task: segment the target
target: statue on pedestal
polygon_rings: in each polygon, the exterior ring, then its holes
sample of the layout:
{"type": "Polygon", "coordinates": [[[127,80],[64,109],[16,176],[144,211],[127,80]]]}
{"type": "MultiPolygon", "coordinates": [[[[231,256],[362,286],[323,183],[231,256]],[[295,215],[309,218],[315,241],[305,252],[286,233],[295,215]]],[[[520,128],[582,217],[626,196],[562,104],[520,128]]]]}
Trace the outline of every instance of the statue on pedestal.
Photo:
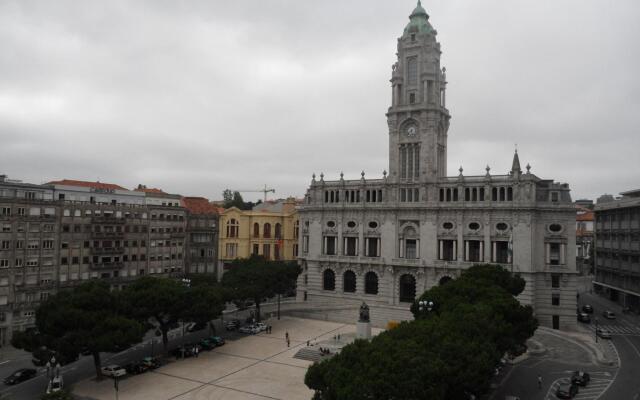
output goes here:
{"type": "Polygon", "coordinates": [[[370,322],[369,306],[368,308],[368,306],[364,301],[360,307],[360,309],[359,314],[360,312],[359,322],[370,322]]]}

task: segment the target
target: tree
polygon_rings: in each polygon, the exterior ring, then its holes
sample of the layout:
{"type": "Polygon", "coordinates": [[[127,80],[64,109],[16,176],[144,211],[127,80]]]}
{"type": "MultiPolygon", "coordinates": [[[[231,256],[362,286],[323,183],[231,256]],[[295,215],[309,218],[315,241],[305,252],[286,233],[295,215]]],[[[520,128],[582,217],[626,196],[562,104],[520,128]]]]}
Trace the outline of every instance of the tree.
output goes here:
{"type": "Polygon", "coordinates": [[[470,394],[480,395],[488,391],[494,368],[505,353],[524,343],[533,333],[537,326],[530,307],[522,306],[514,297],[524,289],[524,281],[498,266],[481,265],[472,267],[458,278],[443,285],[434,287],[423,294],[411,308],[416,320],[401,323],[398,327],[380,334],[369,342],[357,341],[345,347],[335,357],[310,367],[305,378],[306,385],[315,391],[314,400],[327,400],[428,399],[432,400],[457,399],[468,399],[470,394]],[[418,300],[434,302],[431,308],[420,307],[418,300]]]}
{"type": "Polygon", "coordinates": [[[155,323],[162,334],[164,352],[168,352],[168,331],[174,326],[187,314],[187,287],[183,283],[173,279],[161,277],[152,277],[146,276],[138,279],[124,289],[123,294],[129,314],[144,324],[151,319],[155,323]]]}
{"type": "Polygon", "coordinates": [[[111,292],[105,283],[96,281],[86,283],[69,290],[64,290],[44,301],[36,311],[36,329],[16,338],[12,343],[20,347],[35,353],[44,345],[48,349],[55,350],[62,358],[75,359],[82,348],[86,348],[92,353],[97,376],[101,376],[100,371],[101,364],[100,352],[112,352],[132,345],[141,341],[144,331],[141,325],[136,321],[123,316],[117,294],[111,292]]]}
{"type": "Polygon", "coordinates": [[[214,330],[211,321],[219,317],[224,309],[225,305],[224,296],[224,292],[220,285],[216,281],[215,276],[208,274],[194,274],[189,276],[190,282],[190,286],[185,293],[186,297],[184,301],[186,305],[183,316],[184,319],[198,323],[209,323],[210,329],[214,330]]]}
{"type": "Polygon", "coordinates": [[[295,282],[300,271],[299,266],[295,263],[288,263],[277,261],[269,261],[261,256],[254,255],[246,259],[238,259],[233,261],[230,270],[223,275],[222,284],[229,292],[230,299],[235,300],[241,300],[250,299],[254,301],[256,308],[257,320],[260,321],[260,306],[263,299],[272,297],[278,293],[283,294],[295,287],[295,282]]]}

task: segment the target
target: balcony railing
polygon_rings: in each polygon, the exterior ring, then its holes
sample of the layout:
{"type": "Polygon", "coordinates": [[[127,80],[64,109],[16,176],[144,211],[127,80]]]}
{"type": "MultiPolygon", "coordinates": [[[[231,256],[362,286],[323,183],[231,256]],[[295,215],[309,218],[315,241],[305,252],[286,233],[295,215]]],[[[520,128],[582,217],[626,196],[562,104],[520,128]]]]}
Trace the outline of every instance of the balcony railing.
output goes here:
{"type": "Polygon", "coordinates": [[[109,263],[94,263],[90,264],[91,269],[96,270],[116,269],[120,269],[124,267],[124,263],[122,262],[113,262],[109,263]]]}
{"type": "Polygon", "coordinates": [[[91,253],[95,255],[108,254],[123,254],[124,252],[124,248],[122,247],[107,247],[105,248],[91,248],[91,253]]]}
{"type": "Polygon", "coordinates": [[[93,232],[91,233],[91,237],[95,239],[106,238],[123,238],[125,233],[121,232],[107,232],[101,231],[103,232],[93,232]]]}
{"type": "Polygon", "coordinates": [[[101,216],[99,217],[92,217],[90,221],[94,224],[124,224],[126,219],[122,218],[108,217],[101,216]]]}

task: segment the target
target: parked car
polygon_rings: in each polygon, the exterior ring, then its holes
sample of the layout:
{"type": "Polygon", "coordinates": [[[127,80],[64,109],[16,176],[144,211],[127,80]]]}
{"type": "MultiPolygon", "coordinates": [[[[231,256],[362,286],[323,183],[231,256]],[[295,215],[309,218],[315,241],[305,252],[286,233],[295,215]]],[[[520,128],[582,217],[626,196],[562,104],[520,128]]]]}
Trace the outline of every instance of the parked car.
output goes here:
{"type": "Polygon", "coordinates": [[[53,393],[63,390],[63,379],[62,375],[59,375],[59,376],[52,378],[47,387],[46,394],[53,393]]]}
{"type": "Polygon", "coordinates": [[[610,332],[604,329],[598,328],[596,331],[597,336],[598,336],[604,339],[611,339],[611,337],[612,337],[610,332]]]}
{"type": "Polygon", "coordinates": [[[32,378],[36,375],[37,371],[31,368],[22,368],[24,369],[19,369],[15,371],[9,376],[4,379],[4,383],[7,385],[13,385],[27,380],[32,378]]]}
{"type": "Polygon", "coordinates": [[[571,379],[571,383],[576,384],[582,386],[587,386],[590,380],[590,376],[587,372],[581,371],[575,371],[572,375],[571,379]]]}
{"type": "Polygon", "coordinates": [[[124,367],[127,373],[134,375],[140,374],[146,372],[149,368],[147,365],[141,362],[131,362],[124,367]]]}
{"type": "Polygon", "coordinates": [[[225,344],[225,339],[219,336],[212,336],[208,338],[210,342],[216,344],[214,345],[218,347],[221,346],[225,344]]]}
{"type": "Polygon", "coordinates": [[[160,367],[161,365],[160,360],[154,357],[146,357],[141,360],[141,363],[147,367],[149,369],[156,369],[160,367]]]}
{"type": "Polygon", "coordinates": [[[594,310],[592,306],[588,304],[586,304],[582,306],[582,311],[590,314],[594,312],[594,310]]]}
{"type": "Polygon", "coordinates": [[[580,322],[586,323],[590,323],[591,322],[590,315],[586,313],[582,312],[577,315],[577,320],[580,322]]]}
{"type": "Polygon", "coordinates": [[[101,372],[104,376],[113,377],[119,377],[123,376],[127,374],[127,371],[123,368],[117,365],[113,364],[114,365],[109,365],[101,368],[101,372]]]}
{"type": "Polygon", "coordinates": [[[203,339],[198,343],[201,349],[204,350],[208,351],[211,350],[216,347],[215,343],[211,342],[210,339],[205,339],[207,338],[203,339]]]}
{"type": "Polygon", "coordinates": [[[609,310],[605,310],[602,315],[606,318],[609,319],[616,319],[616,317],[615,313],[609,310]]]}
{"type": "Polygon", "coordinates": [[[508,395],[506,397],[505,395],[505,400],[520,400],[520,397],[508,395]]]}
{"type": "Polygon", "coordinates": [[[225,323],[225,329],[228,331],[232,331],[238,329],[240,326],[240,321],[236,319],[232,320],[231,320],[225,323]]]}
{"type": "Polygon", "coordinates": [[[192,344],[185,344],[187,345],[177,347],[172,352],[171,350],[171,355],[172,355],[177,358],[187,358],[191,357],[195,355],[194,350],[194,345],[192,344]]]}
{"type": "Polygon", "coordinates": [[[578,387],[576,384],[566,383],[565,384],[561,384],[558,388],[556,392],[556,396],[561,399],[573,399],[578,392],[578,387]]]}
{"type": "Polygon", "coordinates": [[[242,327],[238,330],[242,333],[255,334],[256,334],[260,332],[260,328],[254,325],[247,325],[242,327]]]}
{"type": "Polygon", "coordinates": [[[199,322],[193,322],[192,324],[191,322],[187,328],[187,331],[191,333],[194,332],[199,331],[206,328],[207,327],[207,323],[199,322]]]}
{"type": "Polygon", "coordinates": [[[261,322],[259,322],[253,325],[258,328],[261,331],[266,331],[267,329],[267,325],[261,322]]]}

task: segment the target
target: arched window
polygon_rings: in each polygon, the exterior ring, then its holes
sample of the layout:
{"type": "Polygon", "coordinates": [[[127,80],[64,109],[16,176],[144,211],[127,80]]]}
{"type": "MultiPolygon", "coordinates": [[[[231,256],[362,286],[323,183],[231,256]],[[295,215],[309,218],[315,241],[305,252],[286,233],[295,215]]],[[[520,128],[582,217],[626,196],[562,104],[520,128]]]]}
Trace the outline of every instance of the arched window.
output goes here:
{"type": "Polygon", "coordinates": [[[331,291],[335,290],[335,274],[332,270],[328,269],[323,272],[323,290],[331,290],[331,291]]]}
{"type": "Polygon", "coordinates": [[[264,226],[263,230],[263,234],[264,238],[270,238],[271,236],[271,226],[269,223],[265,223],[264,226]]]}
{"type": "Polygon", "coordinates": [[[505,201],[506,199],[505,192],[505,188],[503,187],[502,186],[499,190],[500,196],[500,201],[505,201]]]}
{"type": "Polygon", "coordinates": [[[344,292],[355,293],[356,289],[356,276],[354,272],[349,270],[343,274],[343,290],[344,292]]]}
{"type": "Polygon", "coordinates": [[[256,238],[260,237],[259,236],[259,225],[258,223],[254,223],[253,228],[253,236],[256,238]]]}
{"type": "Polygon", "coordinates": [[[399,298],[400,302],[407,302],[411,303],[415,300],[416,290],[416,280],[411,274],[405,274],[400,277],[400,294],[399,298]]]}
{"type": "Polygon", "coordinates": [[[228,223],[227,224],[226,229],[227,237],[232,238],[238,237],[239,225],[237,220],[233,218],[226,222],[228,223]]]}
{"type": "Polygon", "coordinates": [[[294,226],[294,239],[298,239],[299,235],[299,220],[296,220],[294,226]]]}
{"type": "Polygon", "coordinates": [[[365,293],[367,294],[371,294],[375,295],[378,294],[378,279],[377,275],[373,272],[370,271],[365,274],[365,293]]]}
{"type": "Polygon", "coordinates": [[[276,239],[280,239],[282,234],[281,230],[281,225],[280,223],[276,223],[275,228],[275,237],[276,239]]]}
{"type": "Polygon", "coordinates": [[[507,201],[513,201],[513,189],[512,187],[508,187],[507,190],[507,201]]]}

